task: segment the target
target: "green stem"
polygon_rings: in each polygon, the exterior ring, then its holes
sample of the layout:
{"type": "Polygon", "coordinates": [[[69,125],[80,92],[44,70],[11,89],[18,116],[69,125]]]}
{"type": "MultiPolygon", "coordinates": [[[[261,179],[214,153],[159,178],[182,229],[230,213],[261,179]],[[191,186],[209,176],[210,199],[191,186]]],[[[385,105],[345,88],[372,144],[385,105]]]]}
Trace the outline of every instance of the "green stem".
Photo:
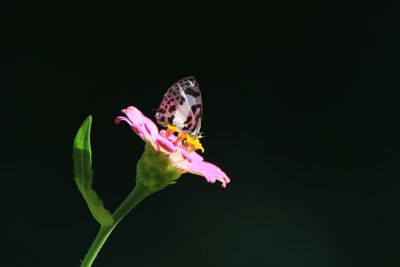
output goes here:
{"type": "Polygon", "coordinates": [[[93,242],[82,263],[80,267],[90,267],[94,261],[97,255],[108,237],[116,226],[122,219],[125,215],[129,213],[139,202],[149,195],[149,193],[144,187],[139,184],[138,183],[132,191],[118,208],[113,214],[114,222],[112,225],[106,226],[101,226],[100,230],[93,242]]]}

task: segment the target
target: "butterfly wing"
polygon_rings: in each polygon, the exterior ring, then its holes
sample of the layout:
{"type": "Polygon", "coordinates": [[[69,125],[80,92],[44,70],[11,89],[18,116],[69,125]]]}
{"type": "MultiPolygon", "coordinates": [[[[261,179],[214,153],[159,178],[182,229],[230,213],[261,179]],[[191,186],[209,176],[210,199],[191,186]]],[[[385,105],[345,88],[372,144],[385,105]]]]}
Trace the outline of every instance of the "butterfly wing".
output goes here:
{"type": "Polygon", "coordinates": [[[200,89],[196,80],[193,76],[190,76],[182,79],[172,85],[167,91],[164,96],[159,108],[156,113],[157,122],[162,126],[166,126],[168,124],[174,125],[183,131],[192,132],[196,135],[200,133],[202,114],[202,102],[200,89]]]}

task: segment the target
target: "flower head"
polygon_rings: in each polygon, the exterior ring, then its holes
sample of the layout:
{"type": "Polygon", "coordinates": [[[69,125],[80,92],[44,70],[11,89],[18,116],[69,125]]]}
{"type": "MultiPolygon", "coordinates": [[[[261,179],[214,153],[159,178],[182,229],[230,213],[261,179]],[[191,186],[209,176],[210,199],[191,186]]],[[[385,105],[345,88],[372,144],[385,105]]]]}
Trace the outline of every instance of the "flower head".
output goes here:
{"type": "MultiPolygon", "coordinates": [[[[181,136],[175,136],[170,128],[159,131],[157,127],[152,120],[145,116],[136,107],[131,106],[121,111],[127,116],[120,116],[115,119],[116,124],[122,121],[126,122],[130,125],[132,130],[142,138],[147,144],[145,154],[148,153],[146,158],[151,159],[155,158],[154,155],[158,155],[168,159],[167,163],[171,163],[171,167],[163,162],[162,166],[164,166],[162,170],[158,170],[158,172],[166,172],[170,174],[170,181],[164,187],[169,184],[174,182],[180,175],[187,172],[202,176],[210,183],[215,183],[218,179],[224,188],[230,181],[227,175],[217,166],[209,162],[205,162],[202,156],[192,150],[199,149],[205,151],[196,138],[187,137],[187,142],[182,142],[181,136]],[[150,146],[153,150],[150,151],[150,146]]],[[[161,189],[159,185],[155,188],[153,185],[155,191],[161,189]]],[[[144,156],[140,161],[143,166],[144,156]]],[[[143,181],[145,184],[149,181],[143,181]]],[[[149,165],[155,165],[153,163],[149,165]]]]}

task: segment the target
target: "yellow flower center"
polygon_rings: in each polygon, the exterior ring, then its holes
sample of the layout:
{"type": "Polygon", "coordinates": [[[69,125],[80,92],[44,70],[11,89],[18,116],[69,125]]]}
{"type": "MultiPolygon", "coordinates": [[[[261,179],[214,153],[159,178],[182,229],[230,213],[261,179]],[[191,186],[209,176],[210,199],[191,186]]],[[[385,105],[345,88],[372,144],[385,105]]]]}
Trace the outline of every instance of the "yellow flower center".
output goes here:
{"type": "Polygon", "coordinates": [[[177,143],[181,143],[185,149],[189,152],[195,151],[199,149],[200,150],[204,153],[204,149],[198,137],[192,134],[183,132],[177,127],[173,125],[169,124],[168,123],[166,132],[167,131],[166,135],[168,136],[177,132],[178,134],[177,138],[175,142],[177,143]]]}
{"type": "Polygon", "coordinates": [[[166,135],[168,136],[175,133],[175,132],[179,132],[179,128],[173,125],[169,124],[167,124],[167,128],[166,132],[167,131],[166,135]]]}
{"type": "Polygon", "coordinates": [[[199,149],[200,150],[204,153],[204,149],[198,137],[189,133],[185,133],[185,138],[183,142],[183,146],[185,147],[188,152],[195,151],[199,149]]]}

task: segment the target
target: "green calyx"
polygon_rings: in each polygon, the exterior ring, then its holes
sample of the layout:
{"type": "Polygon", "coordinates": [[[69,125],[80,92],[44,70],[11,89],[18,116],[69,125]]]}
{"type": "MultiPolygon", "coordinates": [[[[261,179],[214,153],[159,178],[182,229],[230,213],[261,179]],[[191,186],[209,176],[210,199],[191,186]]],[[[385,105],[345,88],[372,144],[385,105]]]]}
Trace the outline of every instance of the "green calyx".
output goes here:
{"type": "Polygon", "coordinates": [[[182,171],[176,167],[168,157],[160,152],[154,150],[152,146],[146,143],[144,152],[137,164],[137,172],[136,183],[144,187],[150,194],[160,190],[171,184],[174,184],[181,175],[182,171]]]}

